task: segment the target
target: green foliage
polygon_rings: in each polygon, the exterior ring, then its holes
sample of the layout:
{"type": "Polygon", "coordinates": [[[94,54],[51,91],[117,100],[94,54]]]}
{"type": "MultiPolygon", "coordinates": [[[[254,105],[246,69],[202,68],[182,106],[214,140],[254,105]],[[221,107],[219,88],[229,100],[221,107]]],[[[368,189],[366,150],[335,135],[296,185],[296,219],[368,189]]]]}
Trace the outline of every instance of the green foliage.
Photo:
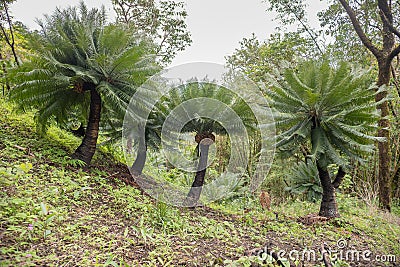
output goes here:
{"type": "MultiPolygon", "coordinates": [[[[225,109],[223,111],[230,111],[227,109],[232,109],[240,118],[244,125],[250,130],[256,130],[256,120],[254,115],[250,108],[243,99],[228,89],[205,81],[194,81],[181,86],[180,86],[170,91],[169,95],[164,98],[163,102],[156,106],[157,111],[160,111],[160,116],[165,118],[172,115],[172,111],[181,104],[191,100],[201,99],[214,100],[226,105],[225,109]]],[[[205,118],[201,117],[191,120],[183,127],[182,132],[190,133],[193,132],[199,133],[208,132],[213,132],[216,134],[226,134],[226,129],[218,122],[218,118],[223,115],[224,115],[221,109],[216,110],[215,103],[214,101],[201,101],[202,105],[197,105],[201,109],[197,112],[201,114],[213,112],[214,116],[210,116],[210,118],[205,118]]],[[[183,119],[179,118],[178,121],[183,119]]]]}
{"type": "Polygon", "coordinates": [[[373,102],[376,94],[387,89],[383,87],[377,91],[370,78],[366,73],[360,70],[352,69],[346,64],[342,63],[335,68],[331,67],[328,62],[315,62],[311,61],[300,65],[297,70],[286,69],[283,80],[271,77],[270,90],[266,91],[272,106],[276,110],[275,119],[279,132],[277,145],[281,150],[297,151],[301,144],[310,144],[309,152],[307,156],[313,160],[318,160],[320,166],[325,168],[330,164],[337,164],[346,167],[346,157],[362,162],[362,156],[374,151],[374,141],[386,141],[371,135],[376,132],[379,115],[376,111],[376,107],[380,102],[373,102]]]}
{"type": "Polygon", "coordinates": [[[229,199],[238,198],[242,197],[245,193],[249,191],[248,187],[246,186],[248,179],[243,179],[237,175],[231,174],[222,174],[216,179],[211,182],[212,185],[208,187],[203,189],[203,195],[206,195],[210,199],[224,199],[225,201],[229,201],[229,199]],[[226,194],[227,191],[230,194],[226,194]]]}
{"type": "Polygon", "coordinates": [[[182,51],[191,44],[192,40],[185,21],[187,14],[185,10],[185,4],[182,2],[167,0],[161,1],[149,0],[145,1],[137,0],[113,0],[114,9],[117,14],[117,21],[123,23],[133,26],[134,29],[147,36],[158,44],[156,53],[161,59],[161,63],[170,63],[179,51],[182,51]]]}
{"type": "MultiPolygon", "coordinates": [[[[150,112],[149,118],[145,118],[145,136],[147,145],[156,151],[160,145],[161,128],[168,116],[171,123],[184,123],[183,128],[179,125],[170,126],[171,133],[178,138],[169,138],[171,142],[177,142],[171,147],[177,147],[178,142],[182,147],[190,147],[189,144],[193,143],[194,139],[191,135],[208,133],[212,133],[216,135],[227,135],[226,126],[230,128],[231,132],[247,131],[250,136],[257,132],[257,122],[252,111],[245,101],[237,95],[226,88],[211,83],[207,81],[198,81],[194,80],[184,85],[177,86],[161,99],[150,112]],[[232,116],[233,113],[239,116],[230,120],[228,125],[221,125],[221,121],[227,121],[227,116],[232,116]],[[179,129],[180,133],[174,131],[179,129]],[[189,101],[193,102],[188,106],[189,101]],[[244,125],[245,129],[240,126],[244,125]],[[179,135],[181,132],[184,136],[179,135]]],[[[138,102],[132,102],[132,105],[136,108],[142,107],[144,102],[140,99],[133,99],[138,102]]],[[[137,127],[132,127],[133,131],[132,136],[139,136],[141,128],[137,127]]],[[[194,158],[199,154],[194,152],[195,146],[192,151],[187,151],[189,157],[194,158]]],[[[173,165],[173,161],[173,152],[169,158],[173,165]]]]}
{"type": "Polygon", "coordinates": [[[289,186],[285,190],[293,194],[299,195],[303,195],[305,198],[305,200],[315,202],[320,200],[322,194],[322,190],[318,174],[318,171],[315,163],[310,160],[307,164],[304,162],[299,163],[296,167],[293,168],[289,176],[289,186]]]}
{"type": "Polygon", "coordinates": [[[232,56],[227,57],[227,63],[230,68],[242,71],[254,81],[265,81],[267,74],[272,72],[277,68],[282,68],[282,63],[287,62],[294,65],[301,59],[314,58],[316,57],[315,47],[310,38],[304,37],[295,32],[282,33],[271,34],[267,41],[261,42],[257,39],[255,35],[249,38],[245,38],[239,43],[240,48],[236,49],[232,56]]]}
{"type": "Polygon", "coordinates": [[[28,29],[20,22],[16,22],[10,21],[11,25],[11,30],[6,19],[3,13],[5,11],[1,10],[4,5],[0,4],[0,57],[0,85],[2,88],[2,93],[4,97],[11,88],[11,86],[7,76],[8,70],[16,65],[15,58],[13,54],[12,48],[8,42],[10,42],[14,49],[19,61],[24,60],[26,54],[29,49],[27,46],[27,41],[28,29]]]}
{"type": "MultiPolygon", "coordinates": [[[[168,264],[172,266],[247,266],[251,263],[261,262],[257,258],[244,256],[248,250],[263,247],[268,240],[273,240],[285,251],[307,247],[317,250],[324,241],[334,248],[339,238],[347,238],[352,245],[352,249],[371,249],[375,255],[400,255],[398,240],[400,233],[399,218],[394,215],[384,214],[370,208],[357,198],[350,198],[346,195],[339,195],[339,206],[342,216],[339,222],[331,222],[306,226],[296,221],[297,217],[305,215],[316,209],[316,204],[298,201],[272,204],[272,210],[278,214],[278,221],[274,213],[260,210],[257,197],[233,199],[219,206],[190,209],[171,207],[161,202],[156,202],[136,188],[121,183],[113,169],[104,168],[85,172],[71,167],[67,158],[69,141],[45,139],[35,134],[32,113],[20,115],[11,112],[12,106],[0,99],[0,135],[0,207],[1,233],[0,266],[48,266],[68,264],[76,266],[164,266],[168,264]]],[[[93,164],[104,163],[102,158],[93,164]]]]}
{"type": "Polygon", "coordinates": [[[313,44],[308,48],[315,53],[315,56],[321,57],[325,52],[325,48],[322,44],[321,38],[322,32],[320,31],[316,31],[309,23],[307,17],[306,7],[308,6],[308,2],[301,0],[265,0],[263,1],[269,4],[268,10],[276,13],[276,19],[280,22],[281,26],[277,27],[278,30],[283,31],[288,31],[288,26],[297,26],[297,29],[292,33],[294,33],[308,40],[310,40],[310,44],[313,44]]]}
{"type": "Polygon", "coordinates": [[[60,124],[65,124],[72,120],[82,121],[87,118],[89,99],[89,91],[93,89],[99,92],[103,101],[103,121],[109,121],[108,115],[124,112],[127,105],[137,86],[141,84],[156,68],[150,55],[152,46],[125,26],[119,25],[106,25],[106,15],[104,9],[93,9],[89,11],[82,1],[79,8],[71,7],[65,10],[57,10],[50,16],[46,16],[44,20],[39,22],[42,29],[39,35],[32,35],[29,43],[33,53],[21,67],[14,70],[11,76],[12,80],[16,85],[10,94],[11,98],[22,110],[37,109],[36,119],[43,132],[54,121],[60,124]]]}
{"type": "MultiPolygon", "coordinates": [[[[321,25],[327,35],[335,40],[328,45],[327,52],[332,60],[339,61],[347,61],[359,64],[365,67],[370,67],[375,61],[374,57],[362,43],[354,29],[352,24],[345,10],[339,2],[336,1],[329,4],[328,8],[319,13],[318,15],[321,25]]],[[[379,12],[377,12],[377,1],[361,0],[363,1],[348,1],[349,4],[356,12],[357,19],[362,26],[362,29],[368,38],[379,47],[382,46],[378,43],[381,38],[382,21],[379,12]]],[[[396,0],[391,6],[393,14],[398,14],[400,10],[400,5],[396,0]]],[[[393,25],[399,25],[399,20],[398,16],[393,16],[394,21],[393,25]]]]}
{"type": "Polygon", "coordinates": [[[264,2],[268,3],[268,10],[277,12],[277,17],[281,22],[282,24],[287,25],[293,24],[297,22],[298,24],[299,20],[303,20],[306,24],[306,3],[301,0],[289,1],[291,0],[265,0],[264,2]]]}

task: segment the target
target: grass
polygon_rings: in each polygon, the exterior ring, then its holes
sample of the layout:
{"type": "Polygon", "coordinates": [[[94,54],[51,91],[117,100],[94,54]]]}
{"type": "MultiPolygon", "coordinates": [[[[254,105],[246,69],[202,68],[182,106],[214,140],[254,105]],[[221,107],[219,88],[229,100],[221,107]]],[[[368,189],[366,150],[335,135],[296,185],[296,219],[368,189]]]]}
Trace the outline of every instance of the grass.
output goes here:
{"type": "MultiPolygon", "coordinates": [[[[152,199],[135,187],[121,181],[117,166],[102,153],[96,155],[94,166],[88,171],[79,170],[79,163],[68,157],[79,142],[77,138],[55,127],[51,127],[46,137],[37,135],[31,114],[14,114],[9,104],[0,99],[0,182],[1,186],[0,215],[0,266],[256,266],[263,261],[258,256],[246,256],[252,250],[270,245],[275,249],[303,251],[304,247],[317,251],[324,242],[334,250],[338,240],[344,239],[349,248],[361,251],[371,250],[372,255],[395,255],[398,262],[375,262],[361,261],[358,266],[398,266],[400,262],[400,226],[399,209],[395,207],[396,214],[383,213],[355,198],[339,194],[338,201],[342,217],[335,220],[308,225],[299,222],[298,218],[317,211],[319,205],[307,202],[289,201],[273,207],[271,211],[263,211],[256,198],[249,196],[214,203],[207,207],[189,209],[172,207],[152,199]]],[[[356,262],[333,260],[335,266],[355,266],[356,262]]],[[[303,266],[323,266],[321,261],[307,263],[303,266]]],[[[264,266],[272,266],[271,261],[267,256],[264,266]]]]}

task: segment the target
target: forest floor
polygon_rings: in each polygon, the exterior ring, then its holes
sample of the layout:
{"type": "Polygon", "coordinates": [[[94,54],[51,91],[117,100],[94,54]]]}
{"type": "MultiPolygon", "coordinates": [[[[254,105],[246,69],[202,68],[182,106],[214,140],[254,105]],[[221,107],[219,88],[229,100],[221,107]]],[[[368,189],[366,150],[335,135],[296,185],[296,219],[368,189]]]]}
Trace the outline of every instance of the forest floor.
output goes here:
{"type": "Polygon", "coordinates": [[[272,202],[272,211],[264,211],[256,201],[243,202],[243,205],[223,203],[193,209],[172,207],[148,197],[135,184],[123,165],[114,162],[102,153],[98,153],[91,168],[87,171],[81,170],[75,161],[67,157],[80,140],[57,128],[50,128],[46,137],[36,134],[32,114],[23,115],[13,113],[9,105],[0,99],[0,182],[1,186],[0,209],[0,266],[275,266],[276,262],[269,256],[260,253],[266,246],[283,258],[281,265],[290,266],[286,259],[291,259],[291,266],[325,266],[321,258],[321,245],[330,248],[332,266],[400,266],[400,225],[399,208],[395,208],[392,214],[384,213],[354,197],[338,194],[338,201],[341,218],[328,221],[307,222],[306,216],[318,211],[318,204],[293,200],[275,207],[272,202]]]}

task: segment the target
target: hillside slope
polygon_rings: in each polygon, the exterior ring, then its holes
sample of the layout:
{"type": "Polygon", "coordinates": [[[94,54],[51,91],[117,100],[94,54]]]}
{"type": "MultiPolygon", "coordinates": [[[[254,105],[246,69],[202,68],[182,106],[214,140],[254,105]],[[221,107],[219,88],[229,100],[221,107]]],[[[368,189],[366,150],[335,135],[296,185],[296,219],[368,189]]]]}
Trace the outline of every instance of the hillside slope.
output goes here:
{"type": "Polygon", "coordinates": [[[366,206],[357,199],[339,195],[338,199],[342,218],[326,222],[319,222],[309,225],[298,218],[319,210],[317,205],[297,201],[273,207],[271,212],[262,210],[257,202],[250,198],[242,201],[242,205],[228,203],[193,209],[175,208],[156,201],[143,194],[139,188],[126,184],[121,165],[117,165],[100,154],[89,171],[83,171],[68,156],[79,140],[57,128],[51,128],[47,137],[37,136],[31,115],[16,115],[5,101],[0,99],[0,179],[1,189],[0,212],[0,266],[242,266],[256,266],[274,261],[269,257],[247,256],[259,253],[261,248],[267,245],[276,251],[283,249],[286,254],[280,254],[285,258],[293,251],[292,256],[297,256],[304,266],[324,266],[320,258],[321,244],[343,253],[360,253],[353,260],[342,255],[341,260],[331,259],[335,266],[400,266],[400,219],[396,215],[384,214],[366,206]],[[302,257],[314,251],[315,261],[302,261],[302,257]],[[377,256],[387,261],[380,263],[377,256]]]}

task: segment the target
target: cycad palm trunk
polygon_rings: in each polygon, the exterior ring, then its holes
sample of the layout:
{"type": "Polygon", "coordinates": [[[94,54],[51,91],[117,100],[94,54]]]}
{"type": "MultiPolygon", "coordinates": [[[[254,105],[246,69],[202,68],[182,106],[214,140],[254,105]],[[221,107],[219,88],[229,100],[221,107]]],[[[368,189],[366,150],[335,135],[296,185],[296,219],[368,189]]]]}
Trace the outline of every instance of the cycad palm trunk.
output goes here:
{"type": "Polygon", "coordinates": [[[321,184],[323,191],[319,215],[329,218],[333,218],[340,217],[336,201],[336,190],[340,185],[342,181],[346,174],[342,167],[339,167],[338,171],[335,178],[332,183],[331,178],[329,172],[326,168],[321,167],[321,166],[317,160],[317,167],[321,184]]]}
{"type": "Polygon", "coordinates": [[[200,157],[198,166],[194,181],[186,199],[186,205],[188,206],[192,206],[196,205],[200,197],[202,189],[202,187],[204,184],[205,176],[207,167],[208,157],[209,145],[207,145],[199,144],[200,153],[200,157]]]}
{"type": "Polygon", "coordinates": [[[335,188],[331,181],[331,178],[329,172],[325,169],[319,166],[318,162],[317,161],[317,166],[322,188],[323,189],[322,198],[319,214],[321,216],[328,217],[326,218],[331,218],[340,217],[336,201],[335,188]]]}
{"type": "Polygon", "coordinates": [[[200,154],[200,157],[197,170],[194,181],[185,201],[185,206],[196,206],[199,200],[201,194],[202,188],[204,184],[207,167],[209,150],[210,145],[215,141],[215,136],[210,133],[203,134],[196,134],[196,141],[198,142],[200,154]]]}
{"type": "Polygon", "coordinates": [[[101,113],[101,98],[99,94],[95,89],[91,89],[90,92],[91,95],[90,100],[90,109],[87,127],[84,137],[80,146],[76,150],[72,156],[73,158],[81,160],[87,164],[85,165],[89,165],[94,154],[96,150],[96,146],[99,133],[99,128],[101,113]]]}
{"type": "MultiPolygon", "coordinates": [[[[336,199],[336,194],[335,192],[341,183],[345,173],[341,166],[339,169],[335,179],[332,183],[332,181],[328,170],[326,164],[322,164],[320,160],[317,160],[316,163],[321,184],[322,190],[323,190],[321,204],[320,208],[319,215],[324,217],[331,218],[340,217],[338,210],[336,199]]],[[[312,130],[312,134],[320,125],[320,121],[314,116],[312,120],[313,121],[312,130]]],[[[316,145],[312,141],[312,146],[316,145]]]]}
{"type": "Polygon", "coordinates": [[[140,140],[139,139],[137,156],[134,162],[131,167],[131,170],[133,174],[137,175],[141,175],[145,165],[147,154],[147,148],[145,142],[142,140],[140,140]]]}

